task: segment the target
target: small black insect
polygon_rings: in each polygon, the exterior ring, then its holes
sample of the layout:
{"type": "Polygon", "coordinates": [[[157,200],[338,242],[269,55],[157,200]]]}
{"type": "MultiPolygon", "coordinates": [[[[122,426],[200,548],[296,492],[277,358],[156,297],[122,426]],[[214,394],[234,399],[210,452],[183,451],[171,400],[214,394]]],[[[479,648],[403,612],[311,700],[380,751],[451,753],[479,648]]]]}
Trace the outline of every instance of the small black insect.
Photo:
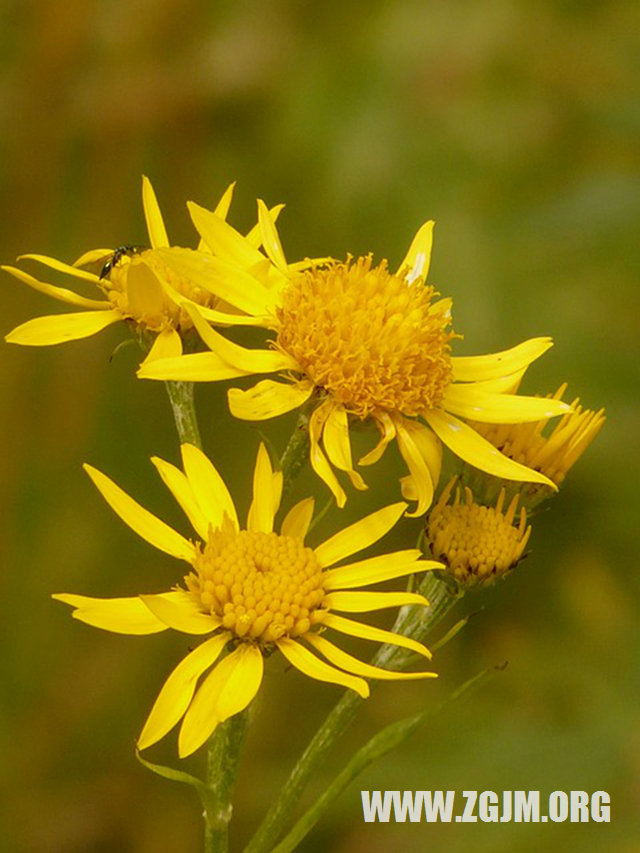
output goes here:
{"type": "Polygon", "coordinates": [[[139,245],[126,244],[116,248],[104,264],[99,277],[101,280],[107,277],[111,271],[119,262],[124,256],[131,256],[144,251],[146,247],[139,245]]]}

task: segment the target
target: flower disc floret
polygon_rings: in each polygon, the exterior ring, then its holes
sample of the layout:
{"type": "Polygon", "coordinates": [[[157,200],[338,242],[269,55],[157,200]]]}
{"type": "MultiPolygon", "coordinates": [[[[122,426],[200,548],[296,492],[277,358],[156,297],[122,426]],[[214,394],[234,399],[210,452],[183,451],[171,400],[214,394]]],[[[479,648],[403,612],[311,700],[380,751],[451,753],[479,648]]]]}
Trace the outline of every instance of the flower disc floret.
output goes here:
{"type": "Polygon", "coordinates": [[[521,508],[519,514],[519,524],[514,526],[513,521],[517,511],[518,496],[514,496],[506,512],[502,514],[506,494],[503,488],[495,506],[485,506],[475,503],[472,492],[467,486],[464,490],[465,502],[461,501],[460,489],[457,489],[453,503],[447,503],[456,479],[452,479],[429,515],[426,533],[434,557],[441,559],[458,582],[467,585],[491,582],[502,576],[516,565],[522,557],[531,529],[526,523],[526,510],[521,508]]]}
{"type": "Polygon", "coordinates": [[[213,531],[204,548],[199,548],[194,563],[195,572],[185,578],[187,587],[204,611],[220,618],[223,627],[239,638],[254,639],[262,644],[270,644],[283,637],[295,638],[306,634],[313,625],[321,622],[324,612],[321,607],[324,598],[323,575],[312,550],[299,539],[289,536],[257,531],[219,531],[213,531]]]}
{"type": "Polygon", "coordinates": [[[449,342],[454,335],[447,328],[449,315],[433,310],[434,289],[419,280],[410,281],[403,276],[391,274],[385,261],[373,268],[371,255],[307,271],[294,278],[282,294],[282,306],[277,313],[279,324],[277,345],[295,358],[304,374],[350,412],[363,419],[380,409],[412,416],[439,405],[452,376],[449,342]]]}

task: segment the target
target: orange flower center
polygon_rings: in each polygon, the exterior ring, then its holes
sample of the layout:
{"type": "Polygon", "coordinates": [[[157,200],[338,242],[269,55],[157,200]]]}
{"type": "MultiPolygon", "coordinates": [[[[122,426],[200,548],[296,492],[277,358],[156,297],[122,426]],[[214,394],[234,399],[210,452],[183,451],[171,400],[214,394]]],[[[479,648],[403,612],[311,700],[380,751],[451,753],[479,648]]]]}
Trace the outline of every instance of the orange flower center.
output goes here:
{"type": "Polygon", "coordinates": [[[454,334],[446,329],[450,325],[449,302],[444,300],[433,302],[434,290],[419,279],[409,283],[405,278],[389,273],[385,261],[372,269],[372,258],[368,256],[299,274],[284,291],[282,306],[278,311],[279,326],[277,345],[296,359],[302,372],[349,411],[363,419],[379,409],[414,416],[439,404],[452,376],[449,341],[454,334]]]}
{"type": "Polygon", "coordinates": [[[187,586],[205,612],[220,618],[224,627],[240,638],[251,638],[268,645],[283,636],[295,638],[309,631],[312,626],[322,621],[325,612],[320,609],[324,598],[323,575],[312,550],[294,537],[261,532],[218,530],[212,532],[206,545],[199,549],[194,565],[195,571],[185,578],[187,586]]]}

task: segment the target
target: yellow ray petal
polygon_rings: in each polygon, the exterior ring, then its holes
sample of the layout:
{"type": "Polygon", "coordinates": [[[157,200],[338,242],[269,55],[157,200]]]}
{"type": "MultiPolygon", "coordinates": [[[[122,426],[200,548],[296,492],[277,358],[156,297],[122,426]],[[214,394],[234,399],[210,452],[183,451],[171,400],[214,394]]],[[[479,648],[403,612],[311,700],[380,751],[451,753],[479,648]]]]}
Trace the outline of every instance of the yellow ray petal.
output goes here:
{"type": "Polygon", "coordinates": [[[129,264],[127,272],[127,297],[131,313],[134,317],[155,316],[162,314],[166,304],[163,287],[154,270],[144,260],[129,264]]]}
{"type": "Polygon", "coordinates": [[[217,617],[202,612],[191,594],[183,590],[176,590],[174,597],[170,599],[162,595],[140,595],[141,600],[156,617],[168,627],[183,633],[198,635],[210,633],[220,627],[221,622],[217,617]]]}
{"type": "Polygon", "coordinates": [[[195,497],[205,516],[214,529],[221,528],[225,514],[232,523],[235,530],[239,529],[237,514],[233,501],[225,483],[213,464],[203,452],[193,445],[184,443],[181,448],[184,470],[195,497]]]}
{"type": "Polygon", "coordinates": [[[330,462],[339,469],[346,472],[355,488],[359,490],[366,490],[367,486],[361,476],[353,468],[349,434],[348,417],[346,410],[341,405],[334,405],[330,410],[323,431],[323,442],[330,462]]]}
{"type": "Polygon", "coordinates": [[[387,445],[395,438],[396,432],[395,426],[393,421],[389,414],[383,411],[375,412],[374,418],[376,425],[381,434],[381,436],[376,446],[358,461],[358,465],[372,465],[380,459],[386,449],[387,445]]]}
{"type": "Polygon", "coordinates": [[[431,652],[421,643],[406,636],[351,620],[333,613],[327,613],[322,621],[324,626],[348,635],[381,643],[391,644],[411,650],[429,659],[432,657],[431,652]]]}
{"type": "Polygon", "coordinates": [[[416,593],[402,592],[333,592],[325,596],[322,606],[332,610],[347,612],[365,612],[392,607],[399,607],[408,604],[427,606],[429,602],[421,595],[416,593]]]}
{"type": "MultiPolygon", "coordinates": [[[[99,275],[76,269],[89,264],[99,264],[103,265],[114,253],[114,248],[99,248],[90,250],[84,253],[72,263],[72,267],[76,276],[84,278],[89,275],[94,282],[100,282],[99,275]]],[[[41,256],[35,256],[43,263],[45,263],[41,256]]],[[[50,261],[55,259],[46,259],[50,261]]]]}
{"type": "MultiPolygon", "coordinates": [[[[245,239],[254,247],[258,249],[263,243],[262,232],[260,222],[259,220],[245,236],[245,239]]],[[[285,206],[284,204],[279,204],[269,208],[269,213],[274,225],[285,206]]]]}
{"type": "MultiPolygon", "coordinates": [[[[76,265],[78,262],[73,265],[69,265],[54,258],[34,253],[30,253],[19,256],[18,260],[29,259],[34,260],[50,268],[89,282],[95,284],[99,284],[100,280],[99,276],[86,270],[78,269],[76,265]]],[[[112,250],[95,250],[82,256],[82,260],[91,256],[95,256],[96,252],[100,252],[100,260],[105,260],[112,254],[112,250]]]]}
{"type": "Polygon", "coordinates": [[[406,427],[404,421],[399,418],[396,421],[397,441],[400,452],[409,469],[413,485],[416,491],[418,503],[416,509],[412,513],[407,512],[407,517],[416,517],[425,513],[433,501],[434,486],[428,466],[411,433],[406,427]]]}
{"type": "Polygon", "coordinates": [[[229,364],[251,373],[266,373],[298,369],[297,362],[288,354],[275,349],[269,350],[247,349],[225,338],[208,325],[197,309],[193,304],[184,303],[184,307],[205,344],[229,364]]]}
{"type": "Polygon", "coordinates": [[[407,279],[410,283],[421,276],[425,281],[429,270],[433,238],[434,221],[430,220],[423,224],[415,235],[406,255],[398,269],[397,274],[407,271],[405,274],[407,279]]]}
{"type": "Polygon", "coordinates": [[[32,288],[60,301],[78,307],[95,310],[111,308],[111,303],[106,300],[100,300],[87,298],[73,292],[65,288],[59,287],[43,282],[17,268],[11,266],[3,265],[0,268],[9,273],[32,288]]]}
{"type": "Polygon", "coordinates": [[[193,222],[197,230],[213,254],[246,270],[263,261],[265,257],[222,218],[214,213],[192,202],[188,202],[187,206],[193,222]]]}
{"type": "Polygon", "coordinates": [[[103,473],[86,463],[83,467],[107,502],[120,518],[137,534],[160,550],[173,556],[190,562],[195,557],[195,550],[193,544],[139,504],[103,473]]]}
{"type": "MultiPolygon", "coordinates": [[[[167,626],[148,610],[138,596],[122,598],[96,598],[72,594],[55,594],[51,597],[75,608],[73,617],[95,627],[112,632],[133,635],[144,635],[156,633],[166,630],[167,626]]],[[[165,593],[163,597],[172,597],[176,593],[165,593]]]]}
{"type": "Polygon", "coordinates": [[[43,316],[26,322],[13,329],[5,338],[6,342],[29,346],[46,346],[59,344],[92,336],[112,324],[122,320],[122,316],[117,310],[100,310],[77,313],[43,316]]]}
{"type": "Polygon", "coordinates": [[[187,709],[193,697],[198,679],[217,659],[230,638],[228,632],[208,639],[192,651],[176,666],[164,684],[152,708],[137,742],[138,750],[146,749],[164,737],[181,718],[187,709]]]}
{"type": "Polygon", "coordinates": [[[142,364],[162,358],[176,358],[182,356],[182,342],[179,334],[173,329],[169,327],[158,333],[152,346],[142,364]]]}
{"type": "Polygon", "coordinates": [[[300,671],[307,676],[320,681],[332,683],[352,689],[363,698],[368,698],[370,690],[367,684],[363,679],[340,671],[320,660],[307,649],[298,643],[288,638],[282,638],[275,643],[287,660],[300,671]]]}
{"type": "Polygon", "coordinates": [[[247,530],[268,533],[273,532],[273,521],[279,505],[275,502],[275,496],[273,486],[273,472],[267,451],[262,441],[258,449],[253,478],[253,499],[248,513],[247,530]]]}
{"type": "Polygon", "coordinates": [[[435,672],[400,672],[383,669],[363,662],[342,650],[331,642],[316,634],[308,633],[305,639],[325,657],[330,663],[356,675],[368,678],[374,678],[382,680],[413,680],[430,677],[437,677],[435,672]]]}
{"type": "Polygon", "coordinates": [[[273,220],[265,204],[262,200],[258,199],[258,218],[263,246],[269,258],[272,262],[285,276],[288,272],[288,267],[279,236],[273,220]]]}
{"type": "Polygon", "coordinates": [[[441,407],[455,415],[482,422],[493,423],[520,423],[536,421],[570,412],[570,406],[560,400],[511,394],[491,393],[471,385],[450,385],[445,392],[441,407]]]}
{"type": "Polygon", "coordinates": [[[139,378],[169,381],[215,381],[238,378],[242,376],[249,375],[252,371],[247,371],[231,366],[215,353],[211,352],[202,352],[200,353],[190,353],[177,358],[164,358],[151,361],[145,361],[140,367],[137,373],[139,378]]]}
{"type": "Polygon", "coordinates": [[[155,249],[169,246],[170,245],[163,219],[157,199],[151,183],[147,177],[143,175],[142,188],[142,196],[145,218],[151,247],[155,249]]]}
{"type": "Polygon", "coordinates": [[[260,381],[250,389],[244,390],[232,388],[228,392],[229,409],[235,417],[247,420],[264,420],[284,414],[302,405],[313,393],[313,384],[308,382],[284,383],[266,379],[260,381]]]}
{"type": "Polygon", "coordinates": [[[207,541],[209,522],[196,499],[190,484],[185,474],[172,464],[157,457],[152,457],[151,461],[157,469],[165,484],[169,489],[178,503],[185,513],[193,527],[203,541],[207,541]]]}
{"type": "Polygon", "coordinates": [[[477,381],[493,379],[513,374],[527,366],[542,355],[554,344],[550,337],[536,337],[528,340],[508,350],[496,353],[479,356],[461,357],[452,357],[453,378],[457,381],[477,381]]]}
{"type": "Polygon", "coordinates": [[[218,724],[245,709],[255,696],[261,684],[263,673],[263,658],[256,646],[245,643],[221,661],[202,683],[184,717],[179,736],[178,747],[180,757],[186,757],[200,747],[210,736],[218,724]]]}
{"type": "Polygon", "coordinates": [[[306,498],[294,505],[289,511],[282,522],[281,531],[281,535],[294,537],[304,541],[313,515],[315,502],[313,498],[306,498]]]}
{"type": "Polygon", "coordinates": [[[434,410],[423,414],[424,418],[440,439],[457,455],[468,463],[497,477],[517,481],[542,483],[557,491],[555,484],[542,474],[521,464],[509,459],[469,426],[448,413],[434,410]]]}
{"type": "Polygon", "coordinates": [[[166,266],[182,278],[187,278],[192,285],[212,294],[250,315],[265,315],[273,304],[273,297],[255,277],[229,262],[206,253],[178,247],[171,247],[157,252],[166,266]]]}
{"type": "Polygon", "coordinates": [[[236,184],[234,180],[226,189],[215,208],[214,213],[225,221],[228,214],[232,200],[236,184]]]}
{"type": "Polygon", "coordinates": [[[313,550],[319,565],[325,568],[329,567],[340,560],[350,556],[376,542],[380,539],[393,527],[407,507],[406,502],[399,502],[380,509],[368,515],[351,525],[343,529],[313,550]]]}
{"type": "Polygon", "coordinates": [[[322,450],[319,443],[325,423],[333,404],[329,399],[313,411],[309,419],[310,460],[312,468],[315,472],[331,490],[339,507],[343,507],[346,502],[346,496],[322,450]]]}
{"type": "Polygon", "coordinates": [[[324,588],[328,591],[345,589],[369,585],[390,579],[395,578],[441,566],[441,564],[429,561],[424,562],[419,560],[423,553],[418,549],[408,549],[373,557],[333,569],[324,572],[324,588]]]}

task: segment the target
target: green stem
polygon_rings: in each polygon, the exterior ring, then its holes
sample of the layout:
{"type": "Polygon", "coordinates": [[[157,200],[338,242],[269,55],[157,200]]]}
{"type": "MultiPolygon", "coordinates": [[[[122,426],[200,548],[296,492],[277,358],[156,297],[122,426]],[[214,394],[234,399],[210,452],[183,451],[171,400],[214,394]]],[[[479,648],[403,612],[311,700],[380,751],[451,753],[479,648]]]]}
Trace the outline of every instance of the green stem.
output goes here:
{"type": "Polygon", "coordinates": [[[202,445],[194,405],[194,386],[192,382],[165,381],[165,385],[171,405],[180,442],[192,444],[201,449],[202,445]]]}
{"type": "MultiPolygon", "coordinates": [[[[322,766],[329,752],[351,723],[364,700],[353,691],[347,691],[334,707],[313,737],[246,849],[244,853],[270,853],[285,831],[290,827],[294,811],[309,780],[322,766]]],[[[410,629],[419,633],[418,639],[425,637],[456,602],[458,596],[444,583],[427,573],[419,589],[431,602],[430,608],[403,608],[394,627],[397,633],[409,634],[410,629]],[[413,610],[423,610],[419,618],[413,610]]],[[[392,645],[383,645],[372,662],[376,665],[388,664],[390,668],[399,669],[410,660],[411,654],[398,654],[404,650],[392,645]]]]}
{"type": "Polygon", "coordinates": [[[208,793],[205,814],[205,830],[204,849],[205,853],[228,853],[228,829],[232,814],[232,798],[236,779],[241,748],[247,732],[250,712],[246,709],[218,726],[209,742],[207,758],[207,776],[206,785],[208,793]]]}

